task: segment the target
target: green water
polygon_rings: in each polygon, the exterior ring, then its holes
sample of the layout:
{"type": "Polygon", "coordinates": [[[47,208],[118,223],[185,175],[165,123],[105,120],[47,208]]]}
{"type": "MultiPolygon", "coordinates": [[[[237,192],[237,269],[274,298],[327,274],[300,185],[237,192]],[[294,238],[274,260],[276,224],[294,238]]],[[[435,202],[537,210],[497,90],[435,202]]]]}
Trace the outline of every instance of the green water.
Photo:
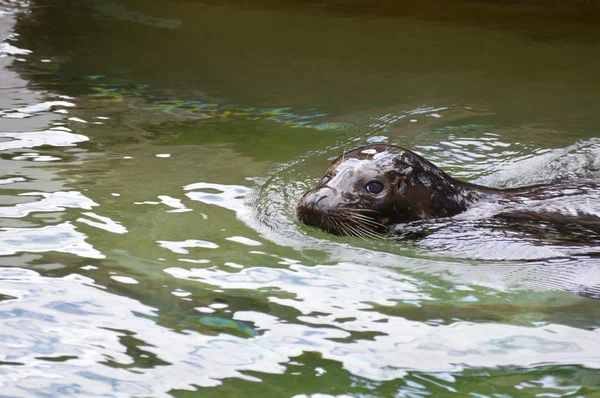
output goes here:
{"type": "Polygon", "coordinates": [[[450,224],[447,235],[421,241],[386,242],[334,237],[296,223],[293,203],[317,180],[332,158],[345,149],[380,140],[416,150],[455,176],[499,187],[563,179],[599,177],[600,32],[594,3],[430,1],[422,2],[306,2],[82,1],[37,1],[24,4],[2,1],[0,64],[0,397],[125,396],[220,396],[243,397],[600,396],[600,309],[590,293],[600,287],[598,250],[591,244],[574,247],[494,235],[465,237],[450,224]]]}

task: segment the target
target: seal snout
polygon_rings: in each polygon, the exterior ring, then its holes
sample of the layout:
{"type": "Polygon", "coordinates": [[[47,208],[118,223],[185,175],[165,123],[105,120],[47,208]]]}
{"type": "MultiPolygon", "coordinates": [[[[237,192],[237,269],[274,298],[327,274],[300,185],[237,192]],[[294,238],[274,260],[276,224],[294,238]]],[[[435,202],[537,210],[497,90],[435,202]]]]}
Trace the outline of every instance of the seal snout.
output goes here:
{"type": "MultiPolygon", "coordinates": [[[[321,189],[314,190],[307,193],[300,201],[301,205],[314,209],[317,209],[326,203],[320,203],[332,196],[333,192],[320,188],[321,189]]],[[[323,188],[328,188],[327,186],[323,188]]]]}
{"type": "Polygon", "coordinates": [[[310,225],[321,225],[324,216],[327,212],[328,208],[331,204],[331,198],[335,196],[335,189],[325,186],[306,193],[300,200],[297,209],[297,216],[300,221],[310,225]]]}

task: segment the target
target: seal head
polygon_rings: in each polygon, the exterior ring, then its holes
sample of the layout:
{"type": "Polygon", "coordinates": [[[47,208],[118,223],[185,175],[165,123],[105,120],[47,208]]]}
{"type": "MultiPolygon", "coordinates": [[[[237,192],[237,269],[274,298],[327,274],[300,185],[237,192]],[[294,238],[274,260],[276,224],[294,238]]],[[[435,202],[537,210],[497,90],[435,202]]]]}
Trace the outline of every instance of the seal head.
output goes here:
{"type": "Polygon", "coordinates": [[[377,144],[358,148],[335,159],[315,188],[302,196],[297,207],[297,217],[303,223],[314,226],[326,232],[338,235],[361,236],[381,236],[387,233],[393,225],[431,218],[446,217],[458,214],[485,194],[474,185],[458,181],[449,176],[430,162],[415,153],[400,147],[381,144],[377,144]]]}

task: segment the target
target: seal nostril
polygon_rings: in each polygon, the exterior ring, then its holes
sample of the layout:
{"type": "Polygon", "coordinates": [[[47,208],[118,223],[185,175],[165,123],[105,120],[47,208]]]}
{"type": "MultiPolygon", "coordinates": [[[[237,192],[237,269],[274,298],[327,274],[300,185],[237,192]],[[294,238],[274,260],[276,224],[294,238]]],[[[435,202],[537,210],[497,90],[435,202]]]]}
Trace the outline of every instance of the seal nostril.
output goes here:
{"type": "Polygon", "coordinates": [[[319,207],[319,202],[321,202],[325,197],[326,196],[318,195],[313,195],[306,203],[307,207],[314,209],[318,207],[319,207]]]}
{"type": "Polygon", "coordinates": [[[307,209],[318,210],[324,210],[319,208],[328,206],[328,203],[335,194],[335,190],[329,187],[325,186],[309,192],[304,195],[299,202],[299,206],[307,209]],[[328,199],[324,202],[323,201],[324,199],[328,199]]]}
{"type": "Polygon", "coordinates": [[[328,197],[327,195],[323,195],[319,197],[314,202],[314,206],[317,206],[319,203],[320,202],[324,199],[328,197]]]}

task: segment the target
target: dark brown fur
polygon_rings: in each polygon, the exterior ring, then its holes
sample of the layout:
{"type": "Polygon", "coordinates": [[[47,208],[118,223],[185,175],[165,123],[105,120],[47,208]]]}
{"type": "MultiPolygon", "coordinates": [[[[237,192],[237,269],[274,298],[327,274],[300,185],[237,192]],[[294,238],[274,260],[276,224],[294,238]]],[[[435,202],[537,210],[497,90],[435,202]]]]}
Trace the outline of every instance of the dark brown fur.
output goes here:
{"type": "MultiPolygon", "coordinates": [[[[565,189],[550,184],[511,189],[495,189],[461,181],[451,177],[424,158],[406,149],[392,145],[376,144],[355,149],[335,159],[315,188],[302,196],[297,207],[297,216],[300,221],[336,235],[364,236],[376,237],[386,234],[396,225],[421,220],[454,216],[466,210],[474,203],[483,199],[512,202],[518,204],[531,199],[550,198],[563,195],[565,189]],[[369,184],[374,182],[385,187],[381,192],[374,194],[368,190],[369,184]]],[[[516,212],[512,216],[498,215],[499,218],[510,219],[519,218],[516,212]]],[[[592,216],[594,223],[600,223],[598,217],[592,216]]],[[[588,189],[577,186],[575,190],[588,189]]],[[[528,216],[522,221],[527,222],[528,216]]]]}

